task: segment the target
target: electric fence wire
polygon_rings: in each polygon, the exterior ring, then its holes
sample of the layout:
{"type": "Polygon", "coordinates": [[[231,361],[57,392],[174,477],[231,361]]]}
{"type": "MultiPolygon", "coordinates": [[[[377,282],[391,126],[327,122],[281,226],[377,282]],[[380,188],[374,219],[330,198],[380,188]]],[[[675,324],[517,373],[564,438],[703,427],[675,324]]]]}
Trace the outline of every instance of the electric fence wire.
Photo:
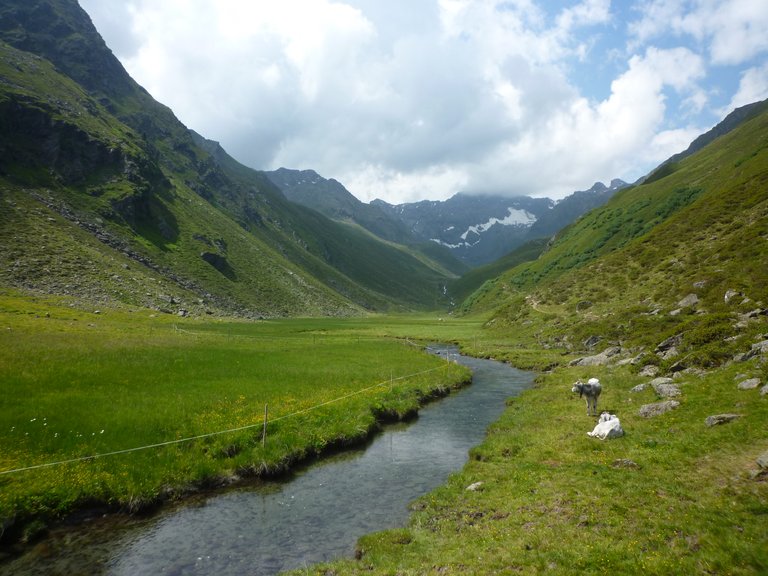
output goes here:
{"type": "MultiPolygon", "coordinates": [[[[225,434],[237,432],[257,427],[263,426],[264,420],[257,423],[183,438],[147,445],[74,458],[50,462],[13,469],[0,471],[0,476],[62,465],[75,463],[162,447],[189,442],[225,434]]],[[[396,381],[404,380],[446,368],[441,366],[390,379],[307,408],[272,419],[268,423],[274,423],[292,417],[300,415],[368,391],[381,386],[388,385],[396,381]]]]}

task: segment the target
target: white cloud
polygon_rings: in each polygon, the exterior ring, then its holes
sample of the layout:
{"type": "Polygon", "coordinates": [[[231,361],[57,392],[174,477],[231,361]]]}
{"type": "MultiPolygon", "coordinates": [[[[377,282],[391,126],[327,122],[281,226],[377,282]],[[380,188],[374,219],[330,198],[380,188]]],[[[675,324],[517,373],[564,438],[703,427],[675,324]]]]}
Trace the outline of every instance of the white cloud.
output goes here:
{"type": "Polygon", "coordinates": [[[738,91],[731,100],[727,108],[720,113],[724,115],[738,107],[768,98],[768,63],[761,66],[750,68],[743,73],[740,80],[738,91]]]}
{"type": "Polygon", "coordinates": [[[705,43],[712,62],[716,64],[738,64],[744,62],[768,49],[768,8],[763,0],[653,0],[640,8],[644,14],[640,20],[630,25],[630,29],[638,43],[643,43],[657,39],[668,33],[672,33],[678,37],[687,35],[699,42],[705,43]]]}
{"type": "Polygon", "coordinates": [[[743,68],[739,90],[718,85],[708,65],[717,60],[721,66],[765,51],[765,15],[755,12],[754,1],[670,0],[646,2],[640,13],[608,0],[571,1],[563,9],[539,0],[294,0],[80,0],[130,73],[188,126],[221,143],[236,159],[256,168],[313,168],[324,176],[336,178],[362,199],[381,197],[389,201],[444,198],[462,189],[560,197],[602,179],[639,177],[668,156],[685,148],[699,126],[711,126],[713,93],[737,103],[766,93],[766,66],[753,62],[743,68]],[[589,94],[583,93],[592,81],[603,83],[589,94]]]}

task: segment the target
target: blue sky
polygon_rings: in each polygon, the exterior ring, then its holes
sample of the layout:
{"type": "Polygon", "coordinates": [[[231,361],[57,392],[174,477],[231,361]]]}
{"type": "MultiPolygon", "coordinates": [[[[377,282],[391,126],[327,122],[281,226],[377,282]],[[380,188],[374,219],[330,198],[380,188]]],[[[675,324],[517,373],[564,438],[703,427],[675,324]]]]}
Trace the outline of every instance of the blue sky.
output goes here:
{"type": "Polygon", "coordinates": [[[531,0],[79,0],[107,42],[132,76],[160,101],[170,106],[187,126],[220,143],[238,160],[257,169],[314,169],[327,178],[336,178],[364,202],[379,197],[393,203],[448,197],[460,191],[558,197],[616,178],[634,181],[722,119],[733,107],[768,98],[768,0],[535,1],[531,0]]]}

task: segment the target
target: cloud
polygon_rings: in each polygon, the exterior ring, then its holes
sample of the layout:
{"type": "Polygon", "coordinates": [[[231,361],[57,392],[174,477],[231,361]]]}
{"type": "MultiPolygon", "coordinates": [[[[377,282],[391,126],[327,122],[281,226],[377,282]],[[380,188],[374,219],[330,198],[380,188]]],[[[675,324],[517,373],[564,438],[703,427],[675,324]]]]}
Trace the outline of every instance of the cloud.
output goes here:
{"type": "Polygon", "coordinates": [[[687,0],[653,0],[641,9],[643,14],[640,20],[630,25],[630,30],[634,36],[636,42],[642,44],[671,33],[678,37],[687,35],[705,44],[713,64],[738,64],[748,60],[768,49],[768,10],[763,2],[752,0],[709,0],[704,2],[687,0]]]}
{"type": "Polygon", "coordinates": [[[638,12],[607,0],[588,0],[557,3],[527,0],[232,0],[80,0],[130,73],[160,101],[170,106],[186,125],[221,143],[238,160],[258,169],[309,168],[339,180],[364,201],[380,196],[391,202],[446,198],[459,191],[561,196],[603,179],[639,177],[701,133],[730,98],[735,102],[766,93],[766,66],[744,59],[765,52],[768,24],[749,2],[650,1],[638,12]],[[740,87],[713,84],[712,62],[723,68],[743,60],[740,87]],[[745,41],[726,45],[727,34],[739,34],[745,41]],[[717,109],[710,103],[718,92],[723,94],[717,109]]]}
{"type": "Polygon", "coordinates": [[[731,100],[728,106],[721,113],[726,114],[735,108],[768,98],[768,63],[761,66],[750,68],[743,73],[741,77],[738,90],[731,100]]]}

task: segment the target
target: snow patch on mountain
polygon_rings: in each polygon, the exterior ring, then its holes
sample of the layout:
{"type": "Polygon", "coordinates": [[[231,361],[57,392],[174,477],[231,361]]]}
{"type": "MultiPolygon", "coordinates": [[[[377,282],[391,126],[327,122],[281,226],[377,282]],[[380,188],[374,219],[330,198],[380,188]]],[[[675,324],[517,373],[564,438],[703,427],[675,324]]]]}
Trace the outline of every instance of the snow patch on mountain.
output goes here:
{"type": "Polygon", "coordinates": [[[460,237],[466,241],[469,234],[479,235],[496,225],[513,226],[522,226],[529,227],[537,221],[537,217],[525,210],[509,208],[507,216],[501,219],[493,217],[484,223],[469,227],[460,237]]]}

